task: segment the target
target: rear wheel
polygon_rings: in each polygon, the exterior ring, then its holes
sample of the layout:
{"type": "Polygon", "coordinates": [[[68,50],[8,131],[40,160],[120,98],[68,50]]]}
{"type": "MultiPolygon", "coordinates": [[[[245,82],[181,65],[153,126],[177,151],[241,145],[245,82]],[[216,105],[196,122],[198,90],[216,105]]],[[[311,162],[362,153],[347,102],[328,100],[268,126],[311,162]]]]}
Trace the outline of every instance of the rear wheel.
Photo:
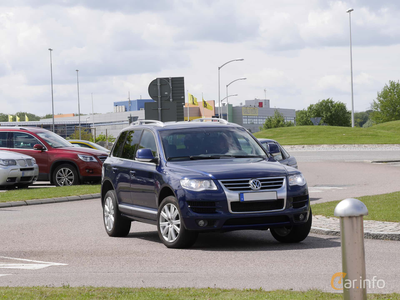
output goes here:
{"type": "Polygon", "coordinates": [[[312,213],[310,208],[310,213],[307,222],[301,225],[295,226],[289,226],[272,228],[270,229],[271,233],[276,240],[283,243],[297,243],[302,241],[308,236],[311,229],[312,221],[312,213]]]}
{"type": "Polygon", "coordinates": [[[160,238],[165,245],[169,248],[188,248],[192,246],[195,242],[198,236],[198,232],[190,231],[185,228],[181,215],[177,199],[172,196],[167,196],[162,202],[159,208],[157,217],[158,219],[157,223],[158,233],[160,238]]]}
{"type": "Polygon", "coordinates": [[[108,235],[114,237],[124,237],[128,235],[131,227],[131,221],[128,219],[122,216],[118,208],[115,192],[114,190],[109,190],[106,194],[104,199],[103,206],[103,219],[105,228],[108,235]]]}
{"type": "Polygon", "coordinates": [[[55,168],[53,175],[53,183],[57,186],[69,186],[79,184],[79,180],[77,172],[75,167],[69,164],[63,164],[55,168]]]}

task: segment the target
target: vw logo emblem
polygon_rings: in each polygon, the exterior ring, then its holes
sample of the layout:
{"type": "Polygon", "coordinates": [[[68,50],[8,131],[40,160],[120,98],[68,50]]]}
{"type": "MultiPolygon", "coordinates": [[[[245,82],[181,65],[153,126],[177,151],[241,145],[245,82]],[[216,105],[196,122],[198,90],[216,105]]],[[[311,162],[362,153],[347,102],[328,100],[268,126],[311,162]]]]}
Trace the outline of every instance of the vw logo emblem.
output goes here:
{"type": "Polygon", "coordinates": [[[249,184],[252,190],[257,190],[261,189],[261,182],[257,179],[253,179],[249,181],[249,184]]]}

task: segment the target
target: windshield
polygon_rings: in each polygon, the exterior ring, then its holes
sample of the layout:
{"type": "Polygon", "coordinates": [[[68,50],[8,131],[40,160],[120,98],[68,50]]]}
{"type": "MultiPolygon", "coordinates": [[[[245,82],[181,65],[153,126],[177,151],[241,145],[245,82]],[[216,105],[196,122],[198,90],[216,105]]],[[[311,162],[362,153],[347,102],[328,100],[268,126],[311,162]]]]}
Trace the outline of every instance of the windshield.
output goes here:
{"type": "Polygon", "coordinates": [[[49,144],[51,147],[56,148],[73,147],[73,145],[66,140],[60,136],[54,133],[49,131],[50,132],[43,132],[37,133],[38,136],[42,138],[45,142],[49,144]]]}
{"type": "Polygon", "coordinates": [[[258,144],[244,129],[236,128],[195,128],[197,129],[170,130],[164,130],[160,132],[166,157],[170,161],[175,160],[204,159],[237,158],[260,157],[264,158],[267,156],[263,149],[258,144]]]}

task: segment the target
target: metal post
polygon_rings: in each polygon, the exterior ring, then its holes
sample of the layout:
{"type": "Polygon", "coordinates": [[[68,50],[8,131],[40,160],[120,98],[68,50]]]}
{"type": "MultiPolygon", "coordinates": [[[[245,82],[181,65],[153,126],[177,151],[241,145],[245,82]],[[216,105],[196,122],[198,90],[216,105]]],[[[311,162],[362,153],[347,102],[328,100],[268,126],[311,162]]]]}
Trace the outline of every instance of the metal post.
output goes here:
{"type": "Polygon", "coordinates": [[[51,87],[52,105],[52,131],[55,132],[55,128],[54,113],[54,105],[53,88],[53,82],[52,65],[52,53],[53,49],[51,48],[49,48],[50,56],[50,62],[51,80],[51,87]]]}
{"type": "Polygon", "coordinates": [[[93,93],[91,93],[92,103],[92,119],[93,133],[94,139],[93,137],[93,142],[96,142],[95,132],[94,117],[94,112],[93,97],[93,93]]]}
{"type": "Polygon", "coordinates": [[[228,89],[229,85],[226,86],[226,91],[227,107],[227,120],[229,123],[229,98],[228,89]]]}
{"type": "Polygon", "coordinates": [[[368,215],[368,209],[362,202],[356,199],[349,198],[342,201],[337,205],[334,211],[334,215],[340,218],[342,257],[343,287],[344,299],[367,299],[367,293],[365,281],[366,277],[364,241],[363,216],[368,215]]]}
{"type": "Polygon", "coordinates": [[[76,70],[77,74],[77,86],[78,102],[78,114],[79,130],[79,139],[81,139],[81,130],[80,113],[80,107],[79,90],[79,78],[78,74],[79,70],[76,70]]]}
{"type": "Polygon", "coordinates": [[[158,94],[158,113],[159,121],[163,121],[161,119],[161,85],[160,80],[161,79],[157,78],[158,94]]]}
{"type": "Polygon", "coordinates": [[[350,38],[350,58],[351,76],[351,89],[352,107],[351,117],[352,121],[352,127],[354,127],[354,106],[353,87],[353,77],[352,58],[352,44],[351,25],[351,13],[354,9],[351,8],[347,10],[347,12],[349,15],[349,20],[350,38]]]}

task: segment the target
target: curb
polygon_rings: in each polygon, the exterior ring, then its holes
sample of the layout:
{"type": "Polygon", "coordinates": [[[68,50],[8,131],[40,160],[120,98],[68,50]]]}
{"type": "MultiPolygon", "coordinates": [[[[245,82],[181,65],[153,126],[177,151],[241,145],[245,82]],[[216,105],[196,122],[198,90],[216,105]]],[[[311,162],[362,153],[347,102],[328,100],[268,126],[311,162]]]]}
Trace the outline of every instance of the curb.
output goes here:
{"type": "Polygon", "coordinates": [[[56,203],[63,202],[67,202],[85,200],[89,200],[102,197],[101,196],[100,192],[95,194],[90,194],[78,196],[58,197],[59,198],[38,199],[21,201],[9,202],[0,203],[0,208],[5,208],[21,206],[26,206],[42,204],[56,203]]]}
{"type": "MultiPolygon", "coordinates": [[[[364,232],[364,238],[366,239],[387,240],[396,241],[400,241],[400,233],[394,233],[374,232],[364,232]]],[[[335,236],[339,236],[341,235],[340,231],[336,230],[332,230],[324,228],[314,227],[312,227],[310,232],[312,233],[324,235],[335,236]]]]}

